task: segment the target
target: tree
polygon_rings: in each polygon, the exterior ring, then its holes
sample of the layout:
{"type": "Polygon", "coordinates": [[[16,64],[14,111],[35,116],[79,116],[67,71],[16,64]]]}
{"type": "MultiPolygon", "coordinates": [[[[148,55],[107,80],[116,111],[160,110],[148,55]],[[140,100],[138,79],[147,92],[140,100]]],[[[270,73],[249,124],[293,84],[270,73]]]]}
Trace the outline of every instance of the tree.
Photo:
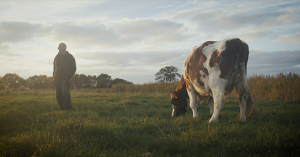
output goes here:
{"type": "Polygon", "coordinates": [[[112,83],[112,79],[111,76],[107,75],[109,74],[104,74],[102,73],[95,79],[97,80],[97,84],[96,87],[99,88],[110,88],[112,84],[110,83],[112,83]]]}
{"type": "Polygon", "coordinates": [[[2,80],[2,84],[3,84],[5,89],[16,89],[20,88],[25,87],[26,83],[26,81],[22,78],[20,77],[16,74],[7,73],[1,80],[2,80]]]}
{"type": "Polygon", "coordinates": [[[2,77],[0,77],[0,90],[3,89],[5,89],[4,82],[3,84],[2,77]]]}
{"type": "Polygon", "coordinates": [[[47,80],[47,87],[50,89],[54,89],[55,88],[54,85],[54,80],[52,76],[49,77],[48,76],[46,82],[47,80]]]}
{"type": "Polygon", "coordinates": [[[155,79],[156,81],[161,82],[171,83],[175,81],[178,81],[177,77],[181,78],[180,77],[182,76],[178,73],[177,74],[178,69],[176,67],[172,66],[167,66],[165,67],[160,69],[160,71],[155,74],[155,79]]]}
{"type": "Polygon", "coordinates": [[[97,84],[96,76],[94,74],[93,76],[89,75],[88,74],[87,78],[86,82],[87,80],[87,84],[86,88],[95,88],[97,84]]]}
{"type": "Polygon", "coordinates": [[[79,76],[80,80],[79,78],[80,82],[80,88],[86,88],[88,85],[87,76],[84,74],[80,74],[79,76]]]}
{"type": "Polygon", "coordinates": [[[117,78],[115,78],[112,82],[111,84],[113,85],[118,84],[134,84],[131,82],[127,81],[123,79],[117,78]]]}
{"type": "Polygon", "coordinates": [[[25,81],[27,81],[27,85],[29,88],[33,88],[36,89],[40,88],[41,84],[41,82],[40,78],[36,75],[30,77],[25,81]]]}
{"type": "Polygon", "coordinates": [[[86,76],[85,74],[75,74],[73,78],[71,80],[71,87],[76,89],[87,88],[95,88],[96,86],[96,77],[95,75],[91,76],[91,75],[86,76]]]}
{"type": "Polygon", "coordinates": [[[80,75],[76,73],[72,78],[71,81],[71,86],[74,90],[74,88],[77,89],[81,89],[82,87],[81,80],[80,79],[80,75]]]}
{"type": "Polygon", "coordinates": [[[48,77],[45,75],[38,75],[40,76],[35,75],[30,77],[26,80],[27,82],[27,86],[30,88],[38,89],[42,89],[51,88],[52,85],[53,87],[53,79],[48,77]]]}

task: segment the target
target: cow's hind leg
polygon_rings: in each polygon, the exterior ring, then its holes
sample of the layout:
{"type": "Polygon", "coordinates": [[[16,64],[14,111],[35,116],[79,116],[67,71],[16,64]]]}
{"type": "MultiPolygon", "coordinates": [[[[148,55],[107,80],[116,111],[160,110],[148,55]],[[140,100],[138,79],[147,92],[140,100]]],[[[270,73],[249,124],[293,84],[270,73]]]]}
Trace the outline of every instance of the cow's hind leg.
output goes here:
{"type": "Polygon", "coordinates": [[[242,122],[246,122],[246,109],[247,107],[247,112],[251,113],[251,106],[249,105],[252,105],[251,99],[248,87],[246,83],[241,83],[243,82],[239,83],[236,87],[237,90],[239,94],[239,98],[240,114],[240,121],[242,122]],[[250,100],[250,102],[247,102],[247,100],[250,100]]]}
{"type": "Polygon", "coordinates": [[[209,121],[209,123],[213,122],[217,122],[218,120],[218,116],[219,118],[220,111],[224,104],[225,99],[224,92],[224,88],[222,86],[218,86],[211,89],[213,89],[212,91],[213,95],[214,107],[213,114],[209,121]]]}

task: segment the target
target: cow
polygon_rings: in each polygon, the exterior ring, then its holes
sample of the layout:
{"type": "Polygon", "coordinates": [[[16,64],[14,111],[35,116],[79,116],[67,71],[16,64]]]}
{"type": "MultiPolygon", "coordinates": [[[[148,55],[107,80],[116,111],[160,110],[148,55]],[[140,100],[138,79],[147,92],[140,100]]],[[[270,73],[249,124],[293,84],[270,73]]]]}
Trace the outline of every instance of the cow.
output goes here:
{"type": "Polygon", "coordinates": [[[209,123],[218,121],[219,114],[222,107],[224,106],[225,96],[229,95],[235,87],[239,95],[240,121],[245,122],[247,116],[251,115],[252,103],[250,93],[247,84],[247,65],[249,53],[248,45],[243,41],[237,38],[232,39],[226,39],[219,41],[208,41],[192,49],[188,55],[184,63],[182,76],[178,86],[175,90],[171,92],[171,102],[173,106],[172,117],[176,117],[186,113],[189,105],[192,110],[193,117],[198,117],[197,106],[198,108],[198,101],[201,103],[207,99],[210,110],[211,117],[209,123]]]}

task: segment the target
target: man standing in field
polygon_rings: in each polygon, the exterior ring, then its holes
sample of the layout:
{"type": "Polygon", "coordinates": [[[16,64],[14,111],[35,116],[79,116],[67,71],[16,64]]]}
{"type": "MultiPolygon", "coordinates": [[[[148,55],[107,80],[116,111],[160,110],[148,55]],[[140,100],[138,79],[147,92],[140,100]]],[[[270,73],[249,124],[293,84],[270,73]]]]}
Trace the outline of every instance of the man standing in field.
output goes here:
{"type": "Polygon", "coordinates": [[[62,43],[60,43],[58,48],[59,52],[55,57],[54,61],[54,65],[53,74],[54,84],[56,88],[56,98],[58,103],[61,110],[73,110],[72,103],[71,105],[70,86],[70,79],[72,78],[76,71],[76,65],[75,58],[65,49],[67,48],[66,44],[62,43]]]}

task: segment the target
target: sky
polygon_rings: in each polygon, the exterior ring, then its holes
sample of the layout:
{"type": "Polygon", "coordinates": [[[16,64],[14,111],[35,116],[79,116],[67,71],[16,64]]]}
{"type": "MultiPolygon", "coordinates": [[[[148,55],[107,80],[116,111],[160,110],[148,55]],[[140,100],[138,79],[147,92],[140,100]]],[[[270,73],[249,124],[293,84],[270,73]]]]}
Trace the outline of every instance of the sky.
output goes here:
{"type": "Polygon", "coordinates": [[[184,60],[192,48],[206,41],[216,41],[228,38],[239,38],[248,43],[250,51],[248,65],[248,77],[254,74],[275,75],[281,72],[294,72],[300,74],[300,1],[278,0],[249,1],[239,0],[202,1],[184,0],[89,0],[82,1],[76,0],[54,0],[50,1],[44,0],[0,0],[0,73],[2,77],[7,73],[15,73],[25,79],[34,75],[43,75],[52,76],[54,58],[58,51],[58,43],[67,43],[67,49],[76,59],[78,74],[94,75],[107,74],[113,78],[121,78],[139,84],[155,82],[155,74],[162,68],[172,65],[179,69],[181,75],[184,60]]]}

